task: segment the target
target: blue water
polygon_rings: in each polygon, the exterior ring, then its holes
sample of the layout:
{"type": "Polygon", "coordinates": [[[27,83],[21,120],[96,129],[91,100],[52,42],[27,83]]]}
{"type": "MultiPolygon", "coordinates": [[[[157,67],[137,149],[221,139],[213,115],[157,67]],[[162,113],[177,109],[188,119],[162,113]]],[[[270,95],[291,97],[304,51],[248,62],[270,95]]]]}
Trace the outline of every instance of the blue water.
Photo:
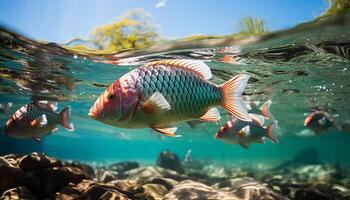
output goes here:
{"type": "MultiPolygon", "coordinates": [[[[308,132],[302,123],[312,107],[322,107],[332,114],[338,116],[337,122],[341,123],[350,118],[349,100],[350,96],[350,75],[349,44],[350,23],[348,19],[343,19],[342,23],[326,23],[320,26],[308,26],[304,29],[296,29],[278,34],[270,38],[259,38],[253,43],[227,44],[231,49],[226,49],[222,46],[197,49],[179,49],[136,57],[121,64],[105,64],[98,62],[112,59],[107,56],[79,55],[53,45],[40,44],[28,39],[21,38],[1,30],[0,63],[1,74],[0,79],[0,103],[14,102],[8,113],[13,113],[23,105],[33,100],[44,99],[58,101],[58,111],[69,105],[72,109],[72,119],[76,130],[70,133],[59,126],[59,131],[46,137],[41,143],[31,140],[21,140],[2,135],[0,137],[0,154],[17,153],[25,153],[35,151],[43,152],[50,156],[68,160],[75,160],[101,164],[124,160],[135,160],[141,163],[154,163],[160,151],[168,149],[178,154],[182,160],[188,150],[192,148],[192,158],[200,160],[206,160],[225,164],[236,163],[258,163],[277,164],[294,158],[298,154],[305,155],[305,160],[314,158],[326,163],[350,164],[350,147],[350,134],[333,129],[318,136],[305,137],[300,135],[301,131],[308,132]],[[244,73],[252,76],[244,93],[245,102],[272,100],[271,110],[279,124],[278,137],[281,144],[252,144],[248,150],[238,145],[227,144],[215,139],[214,136],[220,126],[214,123],[201,124],[193,130],[186,124],[180,124],[177,132],[182,138],[172,138],[160,136],[148,129],[125,129],[109,126],[89,118],[87,113],[100,93],[115,80],[131,70],[147,62],[165,58],[182,58],[203,60],[212,70],[214,77],[212,81],[220,84],[235,75],[244,73]],[[232,55],[235,59],[235,63],[226,63],[220,62],[225,55],[232,55]],[[302,153],[311,149],[312,154],[302,153]]],[[[0,114],[0,124],[4,124],[9,116],[0,114]]],[[[224,109],[220,109],[223,118],[222,125],[227,120],[224,109]]]]}

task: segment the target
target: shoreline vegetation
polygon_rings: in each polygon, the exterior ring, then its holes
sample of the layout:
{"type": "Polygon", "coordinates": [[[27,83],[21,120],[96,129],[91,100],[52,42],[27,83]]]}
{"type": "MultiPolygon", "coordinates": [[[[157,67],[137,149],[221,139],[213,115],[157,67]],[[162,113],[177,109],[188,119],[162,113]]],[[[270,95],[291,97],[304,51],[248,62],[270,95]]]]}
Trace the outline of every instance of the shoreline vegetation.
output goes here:
{"type": "Polygon", "coordinates": [[[265,22],[263,19],[248,17],[241,19],[239,23],[239,32],[228,35],[195,35],[173,40],[168,40],[159,36],[156,26],[150,15],[141,9],[135,9],[128,12],[121,16],[119,20],[113,23],[96,28],[91,34],[89,40],[83,40],[78,37],[61,46],[73,52],[82,55],[86,54],[97,55],[113,55],[117,58],[122,58],[174,50],[183,49],[213,47],[223,47],[231,45],[238,45],[251,43],[292,32],[313,28],[320,25],[325,21],[332,20],[335,16],[346,15],[350,8],[350,2],[345,0],[325,0],[329,3],[329,7],[319,16],[315,20],[297,25],[289,30],[275,31],[269,31],[265,22]]]}

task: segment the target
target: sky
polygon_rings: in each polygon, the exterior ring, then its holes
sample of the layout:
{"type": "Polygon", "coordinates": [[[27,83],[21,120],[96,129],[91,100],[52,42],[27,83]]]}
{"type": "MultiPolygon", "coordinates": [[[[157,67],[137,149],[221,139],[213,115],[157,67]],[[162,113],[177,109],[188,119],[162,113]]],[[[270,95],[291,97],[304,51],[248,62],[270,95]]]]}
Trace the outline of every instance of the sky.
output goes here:
{"type": "Polygon", "coordinates": [[[141,8],[152,15],[154,21],[159,28],[160,35],[169,39],[174,39],[196,34],[223,35],[233,33],[239,31],[239,20],[244,17],[248,16],[261,18],[265,20],[269,30],[280,30],[290,28],[300,23],[309,21],[313,19],[323,12],[328,6],[325,0],[206,0],[97,0],[0,0],[0,25],[6,28],[34,39],[44,40],[50,42],[65,43],[76,37],[87,39],[94,28],[115,21],[124,13],[129,10],[136,8],[141,8]]]}

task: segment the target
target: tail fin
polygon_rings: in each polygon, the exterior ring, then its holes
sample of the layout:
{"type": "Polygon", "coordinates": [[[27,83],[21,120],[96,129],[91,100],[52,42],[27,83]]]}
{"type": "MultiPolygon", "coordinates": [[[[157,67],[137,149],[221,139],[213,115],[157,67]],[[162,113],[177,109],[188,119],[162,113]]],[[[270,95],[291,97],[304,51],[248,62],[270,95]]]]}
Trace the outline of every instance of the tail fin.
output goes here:
{"type": "Polygon", "coordinates": [[[276,128],[277,128],[278,124],[279,123],[275,120],[274,122],[269,125],[266,129],[266,135],[273,143],[278,144],[279,142],[277,138],[275,137],[273,133],[276,128]]]}
{"type": "Polygon", "coordinates": [[[270,107],[272,102],[271,100],[267,100],[261,107],[260,109],[261,113],[261,115],[262,115],[267,118],[272,120],[276,120],[275,119],[270,110],[270,107]]]}
{"type": "Polygon", "coordinates": [[[223,95],[222,105],[228,112],[236,117],[241,120],[246,121],[252,121],[248,113],[246,106],[243,101],[242,98],[242,94],[250,77],[249,75],[237,75],[225,83],[221,85],[220,85],[223,95]]]}
{"type": "Polygon", "coordinates": [[[68,107],[67,107],[63,109],[60,114],[61,123],[64,128],[69,131],[74,131],[74,126],[72,122],[70,120],[71,113],[71,109],[68,107]]]}

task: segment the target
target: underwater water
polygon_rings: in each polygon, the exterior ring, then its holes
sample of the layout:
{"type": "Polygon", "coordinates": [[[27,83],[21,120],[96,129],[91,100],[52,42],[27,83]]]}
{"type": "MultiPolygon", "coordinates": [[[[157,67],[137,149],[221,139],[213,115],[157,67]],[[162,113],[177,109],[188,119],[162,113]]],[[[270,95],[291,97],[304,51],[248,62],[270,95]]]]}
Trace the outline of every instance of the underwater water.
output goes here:
{"type": "MultiPolygon", "coordinates": [[[[87,162],[106,163],[123,160],[135,160],[146,163],[153,163],[161,150],[168,149],[174,152],[182,159],[190,148],[193,158],[225,163],[255,162],[278,163],[292,159],[301,152],[310,149],[314,149],[315,155],[306,155],[305,159],[316,156],[319,161],[327,163],[350,164],[349,153],[350,134],[334,129],[330,129],[318,136],[312,136],[303,123],[306,116],[312,108],[321,108],[336,116],[339,124],[350,119],[349,99],[350,95],[350,52],[349,45],[350,21],[344,17],[336,21],[326,22],[318,26],[309,25],[306,29],[297,29],[277,34],[270,38],[259,39],[245,44],[232,44],[225,46],[191,49],[186,48],[121,59],[111,64],[107,62],[116,60],[117,55],[81,55],[70,52],[54,44],[41,44],[4,30],[1,31],[0,62],[0,98],[2,104],[13,102],[8,114],[14,113],[21,106],[33,100],[49,100],[58,102],[58,111],[69,105],[72,110],[72,121],[75,126],[75,132],[69,132],[59,125],[59,131],[46,137],[42,142],[31,140],[21,140],[2,135],[0,141],[0,154],[38,151],[57,158],[87,162]],[[213,75],[212,82],[220,84],[237,74],[247,74],[251,76],[243,95],[248,106],[252,101],[261,104],[268,99],[272,100],[271,111],[278,121],[279,128],[276,134],[281,143],[252,144],[248,150],[238,145],[223,143],[214,137],[221,125],[214,123],[202,123],[193,128],[186,124],[179,125],[177,133],[183,137],[175,138],[162,136],[148,129],[125,129],[110,126],[87,117],[89,109],[100,94],[115,80],[131,70],[145,63],[166,58],[180,58],[202,60],[211,68],[213,75]]],[[[221,124],[225,124],[228,119],[226,111],[220,108],[222,117],[221,124]]],[[[10,115],[0,114],[0,124],[4,124],[10,115]]]]}
{"type": "MultiPolygon", "coordinates": [[[[38,152],[60,160],[83,163],[93,166],[96,172],[93,179],[88,172],[81,177],[105,183],[117,179],[137,180],[143,184],[134,187],[143,187],[149,183],[148,173],[178,181],[190,179],[209,185],[216,190],[204,187],[205,195],[196,199],[236,199],[237,194],[233,197],[228,189],[221,189],[228,184],[231,188],[242,187],[248,182],[258,188],[265,187],[251,183],[252,179],[233,180],[229,178],[244,177],[252,177],[267,184],[273,190],[266,192],[270,199],[286,199],[275,193],[276,191],[291,199],[344,199],[350,197],[350,179],[349,175],[350,156],[350,136],[349,127],[350,113],[350,15],[343,16],[301,25],[289,30],[273,33],[266,36],[216,42],[185,43],[173,42],[149,50],[107,55],[97,55],[80,52],[74,52],[54,43],[43,44],[7,30],[0,29],[0,124],[4,126],[9,117],[22,106],[33,101],[46,100],[57,102],[59,111],[68,106],[71,108],[72,121],[75,127],[74,132],[69,132],[59,125],[57,131],[45,137],[39,142],[32,139],[17,139],[0,133],[0,148],[1,162],[19,166],[25,173],[34,166],[42,168],[40,162],[50,166],[62,165],[36,154],[22,157],[16,156],[38,152]],[[219,108],[222,118],[218,123],[198,123],[193,127],[186,123],[179,124],[177,132],[182,137],[167,137],[149,129],[128,129],[115,127],[96,121],[88,116],[89,110],[101,93],[111,84],[129,71],[149,62],[164,59],[190,59],[204,61],[210,68],[214,77],[209,81],[220,84],[239,74],[249,74],[250,78],[243,94],[244,103],[254,112],[253,103],[259,106],[271,99],[271,112],[279,125],[273,132],[279,141],[278,145],[268,141],[264,144],[252,143],[247,149],[237,144],[229,144],[215,138],[216,132],[231,118],[223,108],[219,108]],[[336,119],[337,128],[332,127],[318,134],[304,126],[304,121],[313,109],[323,110],[336,119]],[[140,166],[153,166],[157,164],[166,168],[174,169],[180,174],[175,174],[156,168],[136,168],[140,166]],[[112,172],[116,167],[109,164],[122,162],[123,171],[112,172]],[[166,149],[176,154],[179,159],[172,157],[166,149]],[[6,113],[3,107],[11,104],[6,113]],[[317,189],[307,190],[303,190],[306,186],[317,189]],[[171,164],[161,164],[163,159],[171,164]],[[177,166],[178,162],[182,163],[182,169],[177,166]],[[131,172],[124,168],[137,170],[131,172]]],[[[38,171],[36,177],[24,183],[37,198],[52,198],[69,199],[61,189],[70,182],[77,184],[84,178],[75,179],[65,174],[61,176],[64,183],[57,186],[50,175],[43,179],[38,171]],[[41,185],[50,185],[49,189],[41,190],[41,185]],[[38,184],[32,180],[42,180],[38,184]]],[[[155,193],[142,194],[123,185],[122,193],[132,199],[160,199],[165,195],[164,199],[181,199],[198,195],[184,192],[166,192],[161,188],[154,189],[155,193]]],[[[7,181],[13,179],[0,179],[0,193],[21,183],[12,184],[7,181]]],[[[62,170],[75,169],[78,164],[64,164],[62,170]]],[[[191,189],[203,186],[185,186],[191,189]]],[[[260,194],[261,199],[268,198],[260,194]]],[[[80,174],[73,170],[73,174],[80,174]]]]}

